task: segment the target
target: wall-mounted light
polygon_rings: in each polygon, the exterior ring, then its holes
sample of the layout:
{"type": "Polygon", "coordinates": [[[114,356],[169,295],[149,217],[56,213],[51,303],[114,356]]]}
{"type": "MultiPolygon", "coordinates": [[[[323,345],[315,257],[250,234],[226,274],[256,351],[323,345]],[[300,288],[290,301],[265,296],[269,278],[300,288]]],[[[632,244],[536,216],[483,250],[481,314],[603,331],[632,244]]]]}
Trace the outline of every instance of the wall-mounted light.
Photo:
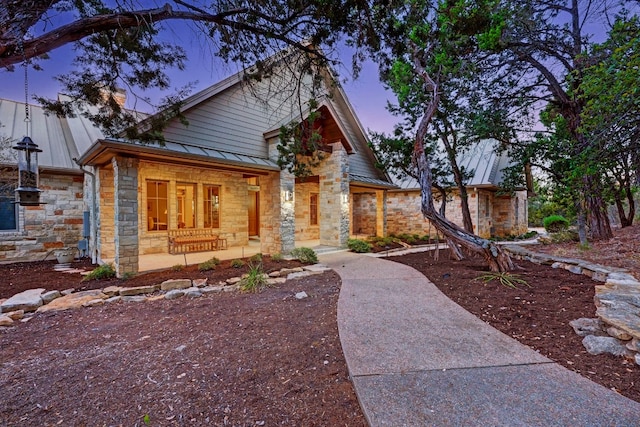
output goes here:
{"type": "Polygon", "coordinates": [[[341,195],[341,199],[343,204],[347,204],[349,201],[349,195],[348,193],[344,193],[341,195]]]}
{"type": "Polygon", "coordinates": [[[12,148],[18,151],[18,170],[19,174],[18,187],[16,190],[18,197],[18,203],[22,206],[36,206],[40,204],[39,197],[41,190],[38,189],[39,179],[39,175],[37,153],[43,151],[26,135],[21,142],[19,142],[12,148]]]}
{"type": "Polygon", "coordinates": [[[289,202],[293,201],[293,192],[289,190],[285,190],[287,191],[284,191],[284,200],[285,202],[289,202]]]}

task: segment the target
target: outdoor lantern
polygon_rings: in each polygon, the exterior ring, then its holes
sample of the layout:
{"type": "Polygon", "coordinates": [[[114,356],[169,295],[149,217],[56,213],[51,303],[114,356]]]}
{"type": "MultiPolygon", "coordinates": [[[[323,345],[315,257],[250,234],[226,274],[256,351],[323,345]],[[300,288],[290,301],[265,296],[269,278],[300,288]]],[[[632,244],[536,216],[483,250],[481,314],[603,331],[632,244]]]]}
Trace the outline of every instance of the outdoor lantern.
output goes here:
{"type": "Polygon", "coordinates": [[[40,190],[38,189],[39,177],[37,153],[42,152],[29,136],[26,136],[12,148],[18,150],[18,170],[19,174],[18,187],[16,191],[18,195],[18,203],[22,206],[34,206],[39,205],[40,190]]]}

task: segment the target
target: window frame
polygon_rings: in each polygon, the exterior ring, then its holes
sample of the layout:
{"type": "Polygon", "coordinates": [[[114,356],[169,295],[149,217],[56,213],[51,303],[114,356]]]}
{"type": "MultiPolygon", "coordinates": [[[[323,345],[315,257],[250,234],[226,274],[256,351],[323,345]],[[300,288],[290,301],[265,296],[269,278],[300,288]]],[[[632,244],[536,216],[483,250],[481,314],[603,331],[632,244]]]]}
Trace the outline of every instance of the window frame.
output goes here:
{"type": "Polygon", "coordinates": [[[309,226],[319,226],[319,193],[313,193],[313,192],[309,194],[309,226]],[[315,203],[313,202],[315,198],[315,203]]]}
{"type": "Polygon", "coordinates": [[[221,205],[222,201],[221,192],[222,186],[218,184],[203,184],[203,221],[205,228],[217,229],[221,228],[221,205]],[[214,198],[210,198],[209,189],[216,189],[217,194],[213,194],[214,198]],[[212,208],[216,203],[215,197],[217,197],[217,209],[212,208]],[[217,218],[214,220],[213,216],[214,210],[217,214],[217,218]],[[209,211],[208,206],[211,206],[211,211],[209,211]]]}
{"type": "Polygon", "coordinates": [[[148,208],[147,211],[147,223],[146,232],[160,232],[168,230],[168,218],[170,217],[169,194],[170,182],[165,180],[147,179],[146,182],[146,203],[148,208]],[[158,184],[163,184],[166,189],[165,197],[159,197],[158,184]],[[154,192],[157,195],[154,197],[150,196],[150,185],[155,184],[156,188],[154,192]],[[164,214],[162,211],[161,200],[164,200],[164,214]],[[153,202],[155,202],[155,217],[154,214],[154,207],[152,207],[153,202]]]}

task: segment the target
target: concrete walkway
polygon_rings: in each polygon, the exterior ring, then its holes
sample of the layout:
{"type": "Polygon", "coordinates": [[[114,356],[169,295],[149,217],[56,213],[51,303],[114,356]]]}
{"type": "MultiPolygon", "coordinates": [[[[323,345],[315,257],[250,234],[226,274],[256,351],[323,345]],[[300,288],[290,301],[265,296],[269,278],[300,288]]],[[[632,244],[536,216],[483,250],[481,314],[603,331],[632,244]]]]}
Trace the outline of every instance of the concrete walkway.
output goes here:
{"type": "Polygon", "coordinates": [[[486,324],[447,298],[427,279],[413,268],[383,259],[344,252],[320,255],[321,261],[334,269],[343,279],[338,305],[338,326],[344,353],[357,395],[369,424],[375,426],[640,426],[640,404],[621,396],[562,367],[486,324]]]}

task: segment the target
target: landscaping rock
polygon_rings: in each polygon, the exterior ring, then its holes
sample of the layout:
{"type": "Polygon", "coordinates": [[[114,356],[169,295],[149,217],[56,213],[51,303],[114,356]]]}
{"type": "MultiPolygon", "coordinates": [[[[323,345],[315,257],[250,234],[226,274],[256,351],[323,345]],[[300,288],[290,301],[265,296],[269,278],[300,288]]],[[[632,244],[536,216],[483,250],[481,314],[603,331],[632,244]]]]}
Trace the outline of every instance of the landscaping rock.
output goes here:
{"type": "Polygon", "coordinates": [[[178,289],[184,289],[191,288],[192,284],[190,279],[173,279],[171,280],[167,280],[161,283],[160,288],[163,291],[168,291],[178,289]]]}
{"type": "Polygon", "coordinates": [[[223,286],[208,286],[201,288],[202,293],[205,294],[214,293],[223,292],[225,287],[223,286]]]}
{"type": "Polygon", "coordinates": [[[232,285],[224,286],[223,290],[225,291],[223,292],[229,292],[238,291],[240,288],[239,284],[236,284],[232,285]]]}
{"type": "Polygon", "coordinates": [[[200,288],[202,288],[206,287],[208,280],[208,278],[205,278],[201,279],[194,279],[192,280],[193,284],[193,286],[200,288]]]}
{"type": "Polygon", "coordinates": [[[23,318],[25,313],[24,312],[23,310],[18,310],[10,312],[4,314],[9,317],[13,320],[15,321],[19,320],[23,318]]]}
{"type": "Polygon", "coordinates": [[[229,285],[235,285],[239,283],[242,279],[241,277],[234,277],[226,280],[226,283],[229,285]]]}
{"type": "Polygon", "coordinates": [[[143,295],[124,295],[126,296],[121,296],[123,302],[143,302],[147,301],[147,297],[143,295]]]}
{"type": "Polygon", "coordinates": [[[280,277],[281,276],[281,272],[279,271],[275,271],[268,274],[268,276],[272,278],[280,277]]]}
{"type": "Polygon", "coordinates": [[[60,292],[56,290],[52,290],[44,293],[40,296],[43,302],[43,304],[48,304],[55,299],[59,298],[62,296],[60,292]]]}
{"type": "Polygon", "coordinates": [[[113,303],[121,301],[122,296],[121,298],[119,295],[115,295],[105,300],[105,303],[113,303]]]}
{"type": "Polygon", "coordinates": [[[109,297],[111,297],[119,295],[119,293],[123,288],[119,286],[109,286],[105,288],[104,288],[102,292],[109,297]]]}
{"type": "Polygon", "coordinates": [[[97,299],[107,299],[107,295],[103,294],[100,290],[89,290],[70,294],[69,294],[56,299],[50,303],[41,307],[37,311],[38,313],[52,311],[58,311],[81,307],[88,302],[97,299]]]}
{"type": "Polygon", "coordinates": [[[14,322],[14,320],[10,317],[6,315],[0,315],[0,327],[5,327],[12,326],[14,322]]]}
{"type": "Polygon", "coordinates": [[[611,336],[622,341],[628,341],[632,339],[632,336],[627,333],[624,331],[614,327],[610,327],[606,329],[606,332],[611,336]]]}
{"type": "Polygon", "coordinates": [[[294,268],[284,268],[280,270],[281,275],[286,275],[292,273],[300,272],[304,271],[302,267],[296,267],[294,268]]]}
{"type": "Polygon", "coordinates": [[[99,299],[95,299],[85,302],[83,305],[83,307],[90,307],[102,305],[104,304],[105,300],[103,299],[97,298],[99,299]]]}
{"type": "Polygon", "coordinates": [[[44,304],[40,295],[46,290],[43,288],[39,288],[35,289],[32,289],[21,292],[13,296],[0,305],[0,312],[3,313],[18,310],[23,310],[27,312],[35,311],[44,304]]]}
{"type": "Polygon", "coordinates": [[[137,286],[139,287],[122,288],[119,293],[119,295],[124,297],[127,296],[134,296],[150,294],[158,290],[159,286],[137,286]]]}
{"type": "Polygon", "coordinates": [[[303,270],[306,271],[321,273],[328,271],[332,270],[331,269],[325,265],[321,264],[313,264],[315,265],[311,265],[303,267],[303,270]]]}
{"type": "Polygon", "coordinates": [[[628,350],[624,344],[615,338],[611,337],[605,337],[589,335],[584,338],[582,342],[587,352],[593,355],[606,354],[611,354],[617,356],[623,356],[632,357],[635,355],[630,351],[628,350]]]}
{"type": "Polygon", "coordinates": [[[184,291],[180,289],[174,289],[176,290],[172,290],[166,293],[164,296],[165,299],[170,300],[176,299],[181,297],[184,296],[184,291]]]}
{"type": "Polygon", "coordinates": [[[71,288],[61,291],[61,295],[64,296],[68,295],[76,291],[75,290],[74,288],[71,288]]]}
{"type": "Polygon", "coordinates": [[[302,291],[295,294],[295,298],[299,300],[303,299],[308,298],[308,294],[304,291],[302,291]]]}
{"type": "Polygon", "coordinates": [[[275,278],[270,278],[266,280],[267,285],[271,286],[279,284],[285,283],[287,279],[286,278],[278,277],[273,277],[275,278]]]}
{"type": "Polygon", "coordinates": [[[605,336],[603,325],[602,321],[597,318],[579,318],[568,323],[571,325],[577,335],[584,337],[588,335],[594,335],[605,336]]]}
{"type": "Polygon", "coordinates": [[[200,288],[194,287],[190,287],[192,288],[185,289],[185,297],[194,298],[198,298],[202,296],[203,294],[200,288]]]}
{"type": "Polygon", "coordinates": [[[301,272],[297,272],[291,273],[287,275],[287,280],[292,280],[300,278],[306,277],[317,274],[321,274],[321,272],[307,271],[303,271],[301,272]]]}

